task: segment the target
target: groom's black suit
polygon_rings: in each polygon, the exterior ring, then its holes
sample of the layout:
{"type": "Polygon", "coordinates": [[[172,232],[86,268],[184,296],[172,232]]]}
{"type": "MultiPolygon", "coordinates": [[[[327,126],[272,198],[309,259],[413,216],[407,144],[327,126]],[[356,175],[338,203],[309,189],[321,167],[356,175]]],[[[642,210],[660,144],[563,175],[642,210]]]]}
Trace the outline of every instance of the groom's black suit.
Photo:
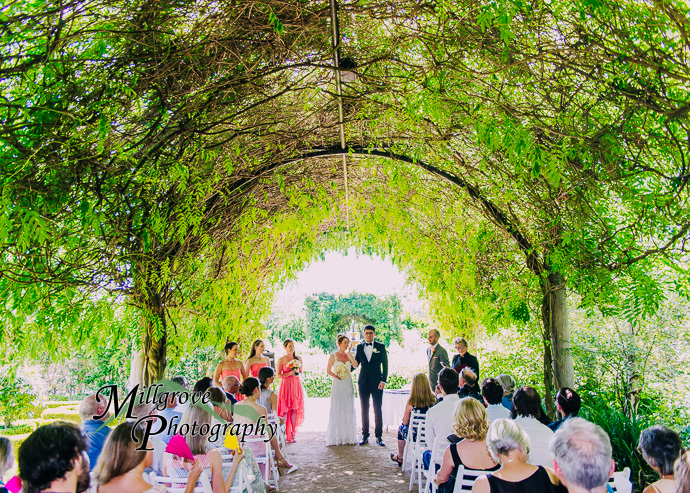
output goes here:
{"type": "Polygon", "coordinates": [[[361,405],[362,415],[362,434],[363,438],[368,438],[369,434],[369,397],[371,396],[373,402],[375,418],[375,435],[378,439],[382,437],[382,402],[383,390],[378,389],[379,383],[386,383],[388,372],[387,350],[384,344],[374,341],[373,348],[370,361],[368,360],[364,350],[366,343],[361,343],[357,347],[355,360],[360,364],[360,372],[358,382],[358,391],[361,405]]]}

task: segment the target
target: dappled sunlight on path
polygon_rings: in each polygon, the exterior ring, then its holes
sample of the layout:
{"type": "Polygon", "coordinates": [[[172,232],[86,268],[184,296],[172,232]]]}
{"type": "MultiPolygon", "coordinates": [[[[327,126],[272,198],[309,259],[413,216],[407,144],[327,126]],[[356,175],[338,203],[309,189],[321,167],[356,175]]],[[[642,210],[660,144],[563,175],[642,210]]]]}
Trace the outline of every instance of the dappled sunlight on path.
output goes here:
{"type": "MultiPolygon", "coordinates": [[[[408,491],[409,476],[403,474],[401,468],[389,459],[391,453],[397,454],[397,428],[383,431],[385,447],[377,446],[373,438],[373,414],[370,419],[372,427],[370,441],[367,446],[351,445],[326,447],[325,442],[329,413],[329,399],[309,399],[306,403],[305,423],[297,437],[297,443],[287,445],[288,461],[299,466],[298,470],[290,475],[282,476],[280,482],[280,492],[294,493],[304,491],[363,492],[377,491],[381,493],[402,493],[408,491]]],[[[359,411],[359,401],[355,400],[356,408],[359,411]]],[[[358,438],[361,430],[358,424],[358,438]]],[[[360,422],[359,412],[356,421],[360,422]]]]}

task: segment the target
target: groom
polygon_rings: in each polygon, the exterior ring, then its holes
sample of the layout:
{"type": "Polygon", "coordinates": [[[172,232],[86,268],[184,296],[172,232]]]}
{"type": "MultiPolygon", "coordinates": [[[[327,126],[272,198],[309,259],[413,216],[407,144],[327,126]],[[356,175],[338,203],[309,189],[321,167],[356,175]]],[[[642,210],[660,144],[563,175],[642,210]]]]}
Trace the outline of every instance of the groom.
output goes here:
{"type": "Polygon", "coordinates": [[[364,343],[357,346],[355,359],[361,367],[358,383],[358,389],[362,414],[362,439],[359,444],[364,445],[368,443],[369,431],[369,401],[370,395],[373,402],[375,418],[375,433],[377,445],[384,446],[382,435],[383,428],[382,419],[382,404],[383,390],[385,386],[388,372],[387,352],[383,343],[374,342],[375,328],[371,325],[366,325],[364,329],[364,343]]]}

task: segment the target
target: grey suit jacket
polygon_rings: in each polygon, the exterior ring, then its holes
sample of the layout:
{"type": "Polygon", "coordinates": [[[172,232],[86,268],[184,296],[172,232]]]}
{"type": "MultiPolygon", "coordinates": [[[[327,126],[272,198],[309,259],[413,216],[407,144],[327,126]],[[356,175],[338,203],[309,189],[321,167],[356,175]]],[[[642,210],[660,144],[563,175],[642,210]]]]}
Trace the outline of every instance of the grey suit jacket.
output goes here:
{"type": "Polygon", "coordinates": [[[438,384],[438,373],[445,367],[449,367],[450,365],[448,354],[446,350],[439,344],[437,344],[432,355],[429,348],[427,348],[427,357],[429,361],[429,381],[432,389],[435,389],[438,384]]]}

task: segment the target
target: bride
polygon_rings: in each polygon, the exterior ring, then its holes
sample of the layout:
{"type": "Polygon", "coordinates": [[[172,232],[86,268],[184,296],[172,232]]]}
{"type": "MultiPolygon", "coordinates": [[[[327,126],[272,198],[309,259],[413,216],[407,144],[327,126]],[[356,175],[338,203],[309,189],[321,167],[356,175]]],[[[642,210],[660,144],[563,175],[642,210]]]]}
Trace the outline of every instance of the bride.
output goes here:
{"type": "Polygon", "coordinates": [[[352,347],[348,338],[340,333],[337,337],[337,351],[330,355],[327,367],[327,374],[333,378],[330,405],[330,414],[326,440],[326,445],[335,445],[354,444],[358,443],[357,435],[354,396],[354,389],[351,374],[352,369],[357,367],[359,363],[355,361],[350,351],[352,347]]]}

